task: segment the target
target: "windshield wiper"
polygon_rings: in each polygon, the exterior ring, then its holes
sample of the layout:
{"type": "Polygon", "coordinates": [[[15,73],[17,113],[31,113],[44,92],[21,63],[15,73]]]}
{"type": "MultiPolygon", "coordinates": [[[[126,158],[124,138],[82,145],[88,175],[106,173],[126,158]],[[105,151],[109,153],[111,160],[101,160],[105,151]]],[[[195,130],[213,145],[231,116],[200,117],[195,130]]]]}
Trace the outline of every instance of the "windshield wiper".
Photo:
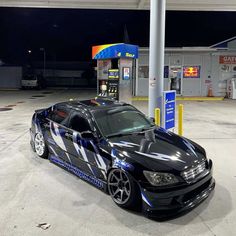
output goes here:
{"type": "Polygon", "coordinates": [[[116,137],[120,137],[128,135],[132,135],[134,133],[114,133],[116,134],[111,134],[106,136],[107,138],[116,137]]]}
{"type": "Polygon", "coordinates": [[[152,126],[144,128],[141,129],[136,132],[137,133],[141,133],[152,129],[155,128],[155,125],[152,125],[152,126]]]}
{"type": "Polygon", "coordinates": [[[145,128],[134,130],[132,132],[116,133],[105,136],[108,138],[115,137],[120,137],[128,135],[137,134],[150,130],[156,127],[154,126],[156,125],[152,125],[150,126],[145,128]]]}

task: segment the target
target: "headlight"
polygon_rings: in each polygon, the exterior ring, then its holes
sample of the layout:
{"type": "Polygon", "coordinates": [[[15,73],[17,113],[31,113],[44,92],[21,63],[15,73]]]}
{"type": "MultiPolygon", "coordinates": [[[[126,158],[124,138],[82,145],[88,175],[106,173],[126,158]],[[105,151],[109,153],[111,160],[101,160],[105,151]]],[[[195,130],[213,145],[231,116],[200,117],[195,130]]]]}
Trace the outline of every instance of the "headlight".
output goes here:
{"type": "Polygon", "coordinates": [[[150,171],[143,171],[145,177],[146,177],[150,184],[152,184],[154,186],[159,186],[170,185],[178,182],[178,181],[174,175],[169,173],[152,172],[150,171]]]}

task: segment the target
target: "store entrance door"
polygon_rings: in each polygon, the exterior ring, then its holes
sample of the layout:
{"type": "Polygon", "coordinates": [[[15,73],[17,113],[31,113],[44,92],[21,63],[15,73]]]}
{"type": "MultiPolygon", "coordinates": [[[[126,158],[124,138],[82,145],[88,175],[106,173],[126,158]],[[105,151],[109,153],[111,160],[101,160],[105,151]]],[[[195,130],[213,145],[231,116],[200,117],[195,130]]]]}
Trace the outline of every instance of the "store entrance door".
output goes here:
{"type": "Polygon", "coordinates": [[[170,67],[169,80],[169,86],[170,90],[176,90],[176,94],[177,94],[181,95],[182,93],[182,66],[172,66],[170,67]]]}

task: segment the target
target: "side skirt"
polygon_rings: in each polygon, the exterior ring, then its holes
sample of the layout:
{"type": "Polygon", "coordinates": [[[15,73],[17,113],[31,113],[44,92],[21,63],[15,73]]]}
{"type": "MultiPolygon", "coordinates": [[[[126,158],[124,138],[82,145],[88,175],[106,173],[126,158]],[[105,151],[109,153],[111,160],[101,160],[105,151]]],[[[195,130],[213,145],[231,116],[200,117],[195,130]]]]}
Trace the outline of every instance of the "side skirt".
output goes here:
{"type": "Polygon", "coordinates": [[[89,175],[77,167],[69,163],[64,161],[57,157],[51,154],[49,156],[49,160],[53,163],[59,166],[77,176],[81,179],[84,180],[94,186],[103,191],[107,193],[107,183],[96,178],[96,177],[89,175]]]}

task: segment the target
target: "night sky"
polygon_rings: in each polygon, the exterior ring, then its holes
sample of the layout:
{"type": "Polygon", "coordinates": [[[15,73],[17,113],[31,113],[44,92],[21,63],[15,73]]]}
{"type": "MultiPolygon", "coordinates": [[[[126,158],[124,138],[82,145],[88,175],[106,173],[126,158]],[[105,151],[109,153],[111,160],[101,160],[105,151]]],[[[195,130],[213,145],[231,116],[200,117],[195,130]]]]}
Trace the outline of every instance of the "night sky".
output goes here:
{"type": "MultiPolygon", "coordinates": [[[[0,8],[0,59],[7,63],[24,64],[28,56],[27,49],[33,50],[30,56],[32,60],[42,60],[42,52],[38,49],[42,48],[46,48],[47,60],[66,61],[91,61],[91,46],[99,44],[122,42],[124,41],[124,30],[126,27],[129,37],[130,43],[142,46],[148,46],[149,42],[149,11],[131,11],[109,10],[48,9],[12,8],[0,8]]],[[[236,12],[184,12],[168,11],[166,17],[166,47],[185,46],[208,46],[236,35],[236,12]]]]}

